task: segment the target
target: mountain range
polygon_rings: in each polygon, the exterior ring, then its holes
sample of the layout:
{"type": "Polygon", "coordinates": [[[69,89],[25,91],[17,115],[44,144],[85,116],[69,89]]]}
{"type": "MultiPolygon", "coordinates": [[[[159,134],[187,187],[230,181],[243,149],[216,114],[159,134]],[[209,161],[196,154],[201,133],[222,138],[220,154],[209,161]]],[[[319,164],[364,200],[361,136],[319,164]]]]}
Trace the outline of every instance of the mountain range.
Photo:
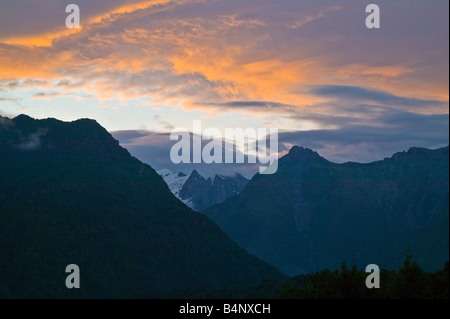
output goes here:
{"type": "Polygon", "coordinates": [[[86,119],[70,122],[62,122],[55,119],[36,120],[24,115],[11,119],[0,116],[0,297],[41,298],[118,298],[142,296],[155,298],[197,288],[201,291],[236,286],[257,285],[264,279],[283,279],[287,275],[303,274],[325,269],[337,269],[343,261],[353,262],[359,267],[376,264],[385,269],[398,269],[407,255],[412,255],[426,271],[440,270],[449,257],[449,147],[433,150],[415,148],[372,163],[332,163],[310,149],[295,146],[279,162],[278,171],[272,175],[257,174],[249,181],[241,176],[204,179],[196,170],[189,175],[155,170],[133,157],[103,128],[95,121],[86,119]],[[65,285],[65,267],[70,264],[78,264],[81,272],[81,289],[67,289],[65,285]],[[180,199],[202,213],[191,209],[180,199]]]}
{"type": "Polygon", "coordinates": [[[35,120],[23,114],[13,119],[0,117],[0,298],[127,298],[141,295],[157,298],[171,292],[196,287],[210,289],[232,285],[254,285],[266,278],[284,278],[276,268],[249,254],[230,240],[209,218],[190,209],[173,195],[162,178],[149,166],[132,157],[106,130],[93,120],[83,119],[72,122],[62,122],[55,119],[35,120]],[[70,263],[80,267],[80,289],[67,289],[65,283],[68,274],[64,271],[70,263]]]}
{"type": "Polygon", "coordinates": [[[194,210],[201,211],[214,205],[220,203],[242,191],[250,181],[238,173],[230,177],[216,174],[214,178],[205,178],[198,173],[197,170],[193,170],[189,176],[181,172],[177,173],[172,173],[170,170],[164,169],[158,171],[168,185],[173,194],[194,210]]]}
{"type": "Polygon", "coordinates": [[[293,147],[288,154],[280,159],[278,172],[272,175],[255,175],[244,190],[237,195],[203,212],[214,221],[235,241],[250,252],[276,266],[285,273],[290,275],[312,272],[327,268],[336,270],[341,262],[356,263],[360,268],[373,263],[388,269],[398,269],[406,255],[410,254],[427,270],[433,271],[442,267],[449,257],[449,147],[433,150],[413,148],[406,152],[400,152],[390,158],[366,164],[352,163],[339,164],[331,163],[312,150],[300,147],[293,147]]]}

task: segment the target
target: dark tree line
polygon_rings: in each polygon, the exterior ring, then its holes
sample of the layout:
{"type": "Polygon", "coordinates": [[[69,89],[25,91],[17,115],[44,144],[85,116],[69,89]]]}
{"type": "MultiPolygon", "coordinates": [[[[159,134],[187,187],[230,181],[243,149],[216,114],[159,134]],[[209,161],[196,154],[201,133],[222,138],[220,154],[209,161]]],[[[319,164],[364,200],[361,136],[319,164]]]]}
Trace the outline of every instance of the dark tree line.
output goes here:
{"type": "Polygon", "coordinates": [[[413,261],[412,256],[407,256],[401,268],[395,271],[383,269],[380,270],[380,289],[367,289],[366,284],[366,279],[370,274],[354,265],[349,266],[344,261],[339,269],[332,271],[327,269],[311,274],[296,276],[292,278],[263,280],[259,285],[250,287],[246,286],[233,286],[212,290],[199,287],[187,290],[177,290],[164,298],[187,299],[449,299],[449,265],[447,261],[442,269],[432,273],[424,271],[417,262],[413,261]]]}
{"type": "Polygon", "coordinates": [[[279,297],[283,299],[449,299],[449,263],[447,262],[442,270],[431,273],[425,272],[417,263],[413,261],[411,256],[407,256],[402,267],[397,271],[381,269],[380,276],[381,287],[378,289],[368,289],[365,284],[365,280],[369,274],[354,265],[349,267],[346,263],[342,263],[340,269],[333,271],[326,269],[307,276],[306,283],[303,276],[292,278],[291,283],[281,293],[279,297]]]}

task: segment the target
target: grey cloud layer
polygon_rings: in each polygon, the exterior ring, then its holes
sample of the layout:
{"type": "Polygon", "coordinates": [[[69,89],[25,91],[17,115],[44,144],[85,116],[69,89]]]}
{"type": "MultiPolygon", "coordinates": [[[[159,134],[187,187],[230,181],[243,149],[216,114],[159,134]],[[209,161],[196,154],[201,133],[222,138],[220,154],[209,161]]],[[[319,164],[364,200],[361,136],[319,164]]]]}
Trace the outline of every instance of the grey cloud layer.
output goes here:
{"type": "Polygon", "coordinates": [[[311,91],[313,93],[320,96],[360,101],[368,101],[377,102],[394,106],[422,107],[442,105],[445,103],[437,100],[428,100],[422,99],[401,97],[387,92],[374,90],[366,88],[350,86],[328,85],[314,87],[311,91]]]}
{"type": "MultiPolygon", "coordinates": [[[[121,145],[129,150],[132,155],[147,163],[157,170],[164,169],[169,169],[174,172],[183,172],[188,174],[195,169],[205,176],[212,177],[216,174],[220,174],[226,176],[230,176],[235,173],[239,173],[244,176],[251,177],[254,173],[258,171],[260,164],[218,164],[210,165],[202,163],[200,164],[184,164],[186,163],[176,164],[172,163],[170,156],[170,151],[172,147],[177,141],[170,141],[170,133],[163,133],[144,131],[120,131],[111,133],[119,141],[121,145]]],[[[208,143],[208,141],[202,141],[202,147],[208,143]]],[[[225,154],[224,148],[222,148],[223,154],[225,154]]],[[[247,163],[247,156],[245,160],[247,163]]]]}
{"type": "MultiPolygon", "coordinates": [[[[279,148],[280,154],[284,154],[293,146],[304,146],[319,152],[322,156],[331,161],[340,163],[349,161],[360,162],[370,162],[392,156],[396,152],[407,150],[411,147],[437,148],[447,146],[449,142],[449,127],[448,114],[436,115],[424,115],[405,112],[385,113],[378,119],[384,126],[350,125],[334,130],[288,131],[279,131],[279,148]]],[[[168,168],[175,172],[182,171],[189,172],[195,169],[208,176],[218,173],[229,175],[234,172],[238,172],[245,176],[250,177],[258,171],[258,165],[248,164],[234,164],[230,165],[220,164],[209,165],[203,164],[187,164],[175,165],[170,160],[170,149],[176,142],[170,140],[170,134],[140,131],[113,132],[114,137],[135,156],[148,163],[156,169],[168,168]]]]}

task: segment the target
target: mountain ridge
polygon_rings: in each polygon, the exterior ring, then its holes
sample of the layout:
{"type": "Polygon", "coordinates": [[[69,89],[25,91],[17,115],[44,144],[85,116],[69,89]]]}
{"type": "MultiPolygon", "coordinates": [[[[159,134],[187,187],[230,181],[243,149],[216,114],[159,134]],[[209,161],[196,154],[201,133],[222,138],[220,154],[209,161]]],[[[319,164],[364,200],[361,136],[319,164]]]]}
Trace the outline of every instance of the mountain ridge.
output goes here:
{"type": "Polygon", "coordinates": [[[278,173],[271,175],[256,174],[240,194],[208,209],[204,213],[211,218],[238,243],[254,254],[275,265],[289,275],[311,272],[325,268],[337,268],[340,262],[355,260],[361,266],[378,262],[389,268],[396,268],[410,248],[426,269],[437,270],[448,258],[448,223],[436,223],[435,219],[448,220],[448,205],[444,205],[448,192],[448,146],[437,150],[414,148],[394,154],[391,158],[366,164],[352,163],[336,164],[328,161],[312,150],[296,147],[279,160],[278,173]],[[419,235],[425,233],[431,236],[425,241],[433,241],[440,247],[439,251],[415,240],[414,234],[419,235]],[[425,257],[430,250],[436,251],[432,256],[425,257]]]}
{"type": "Polygon", "coordinates": [[[156,298],[165,295],[173,290],[200,287],[208,289],[236,284],[255,284],[266,278],[283,278],[274,267],[249,254],[230,240],[211,220],[187,207],[172,195],[164,180],[149,166],[133,157],[99,124],[91,120],[64,122],[53,119],[35,120],[25,115],[0,122],[0,256],[0,296],[14,298],[132,298],[143,293],[156,298]],[[82,288],[69,290],[64,284],[66,276],[65,269],[68,264],[77,264],[80,268],[82,288]]]}

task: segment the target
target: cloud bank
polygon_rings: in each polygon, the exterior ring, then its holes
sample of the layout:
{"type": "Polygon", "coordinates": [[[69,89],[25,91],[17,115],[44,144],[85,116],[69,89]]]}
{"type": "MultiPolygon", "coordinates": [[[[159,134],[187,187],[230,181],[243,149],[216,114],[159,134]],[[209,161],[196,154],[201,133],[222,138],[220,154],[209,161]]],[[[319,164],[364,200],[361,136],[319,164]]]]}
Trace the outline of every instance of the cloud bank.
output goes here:
{"type": "MultiPolygon", "coordinates": [[[[25,113],[38,117],[55,117],[71,120],[81,117],[94,117],[110,130],[117,130],[125,120],[130,129],[147,128],[166,132],[197,119],[214,119],[225,126],[277,127],[286,131],[283,143],[310,146],[337,161],[354,160],[365,161],[413,146],[432,147],[448,143],[448,120],[449,53],[448,18],[449,3],[445,1],[428,2],[417,0],[378,1],[382,14],[382,27],[378,31],[365,28],[365,3],[352,0],[335,1],[295,0],[274,1],[270,0],[144,0],[76,1],[81,10],[81,29],[69,30],[65,28],[65,4],[57,0],[34,1],[6,0],[0,3],[0,109],[9,114],[25,113]]],[[[148,143],[161,150],[165,147],[159,135],[151,135],[155,142],[148,143]]]]}

